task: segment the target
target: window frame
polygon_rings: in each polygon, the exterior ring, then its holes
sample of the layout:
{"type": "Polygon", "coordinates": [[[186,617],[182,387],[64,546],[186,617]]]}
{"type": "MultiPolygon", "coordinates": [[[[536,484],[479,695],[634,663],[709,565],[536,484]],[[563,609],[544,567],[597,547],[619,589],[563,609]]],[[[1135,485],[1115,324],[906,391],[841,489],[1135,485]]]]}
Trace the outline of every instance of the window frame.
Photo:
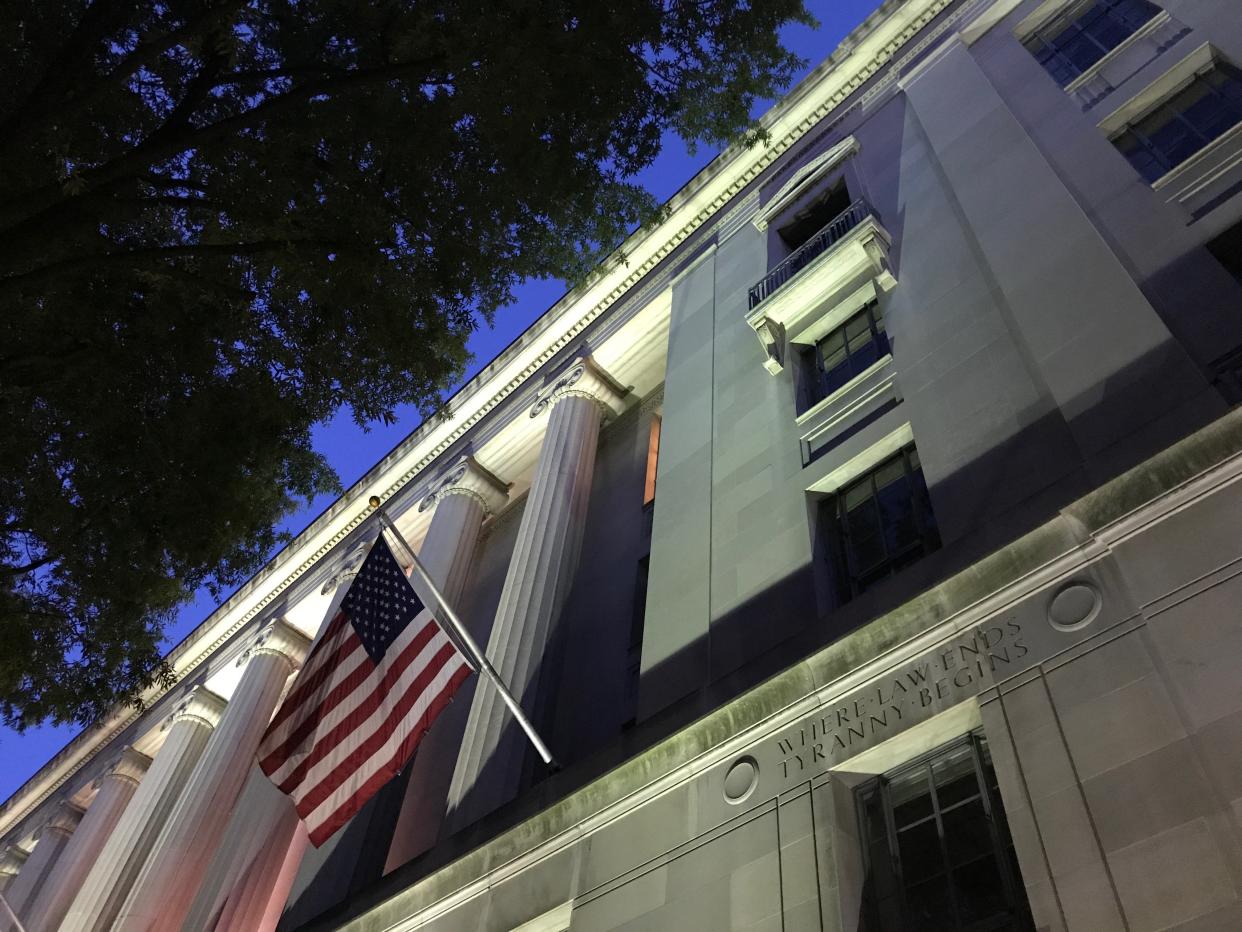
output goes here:
{"type": "Polygon", "coordinates": [[[1116,49],[1120,47],[1162,13],[1162,8],[1149,0],[1075,0],[1020,38],[1023,46],[1062,88],[1069,88],[1079,78],[1088,73],[1116,49]],[[1114,45],[1107,46],[1082,22],[1094,13],[1093,22],[1104,19],[1127,31],[1114,45]],[[1069,41],[1060,41],[1072,33],[1072,40],[1088,42],[1099,54],[1087,64],[1080,63],[1065,51],[1069,46],[1069,41]],[[1151,15],[1137,22],[1126,8],[1132,4],[1145,4],[1152,9],[1151,15]],[[1054,61],[1059,67],[1051,67],[1054,61]]]}
{"type": "Polygon", "coordinates": [[[1197,69],[1190,78],[1157,104],[1125,124],[1108,139],[1145,181],[1154,184],[1166,175],[1185,164],[1218,139],[1242,123],[1242,71],[1226,62],[1214,58],[1207,65],[1197,69]],[[1172,108],[1179,98],[1192,91],[1197,85],[1206,89],[1205,96],[1213,98],[1221,108],[1235,116],[1235,121],[1219,133],[1208,137],[1197,124],[1186,118],[1184,109],[1173,109],[1171,122],[1175,122],[1199,144],[1192,153],[1174,162],[1170,162],[1169,155],[1155,144],[1140,125],[1166,108],[1172,108]],[[1132,137],[1139,147],[1160,170],[1160,174],[1150,175],[1136,164],[1122,148],[1122,137],[1132,137]],[[1214,71],[1222,74],[1240,88],[1240,99],[1233,99],[1207,79],[1214,71]]]}
{"type": "Polygon", "coordinates": [[[857,597],[917,561],[939,549],[942,542],[916,446],[912,441],[904,444],[894,452],[880,459],[839,485],[824,501],[820,508],[828,513],[822,530],[830,557],[839,600],[845,602],[857,597]],[[890,553],[881,511],[881,539],[885,549],[885,559],[855,572],[856,556],[852,549],[848,521],[847,493],[868,480],[872,487],[868,499],[878,509],[879,490],[876,485],[876,476],[897,458],[902,461],[904,478],[911,486],[911,510],[917,533],[917,541],[890,553]],[[923,523],[924,514],[931,517],[930,523],[923,523]],[[911,457],[917,458],[917,466],[911,466],[911,457]]]}
{"type": "Polygon", "coordinates": [[[891,347],[885,325],[884,313],[876,299],[872,298],[849,317],[817,339],[806,354],[812,373],[810,398],[806,399],[805,410],[809,410],[846,387],[876,364],[891,354],[891,347]],[[844,362],[850,363],[867,348],[875,347],[875,357],[864,365],[851,365],[848,376],[835,384],[830,384],[824,356],[824,343],[840,334],[845,352],[844,362]],[[851,351],[847,329],[855,320],[862,316],[866,317],[870,339],[851,351]]]}
{"type": "MultiPolygon", "coordinates": [[[[872,878],[873,841],[867,811],[867,798],[878,796],[884,820],[884,833],[903,927],[913,928],[904,879],[899,833],[933,819],[937,829],[941,871],[956,932],[972,932],[993,927],[997,920],[990,916],[969,925],[962,918],[952,874],[955,869],[947,846],[943,814],[968,805],[978,798],[981,802],[988,828],[991,855],[996,864],[1014,927],[1034,930],[1029,901],[1026,897],[1012,836],[999,793],[999,780],[993,764],[991,772],[996,785],[987,779],[984,769],[985,753],[989,761],[992,757],[984,730],[978,728],[915,757],[854,787],[853,794],[861,858],[865,877],[872,878]],[[948,759],[968,747],[973,767],[977,795],[942,806],[936,784],[934,767],[937,762],[948,759]],[[893,804],[889,795],[891,783],[917,770],[924,770],[928,796],[931,802],[931,813],[899,829],[896,824],[893,804]]],[[[874,887],[864,890],[863,908],[868,928],[881,929],[874,887]]],[[[986,855],[979,855],[974,860],[957,865],[957,869],[978,863],[986,855]]]]}

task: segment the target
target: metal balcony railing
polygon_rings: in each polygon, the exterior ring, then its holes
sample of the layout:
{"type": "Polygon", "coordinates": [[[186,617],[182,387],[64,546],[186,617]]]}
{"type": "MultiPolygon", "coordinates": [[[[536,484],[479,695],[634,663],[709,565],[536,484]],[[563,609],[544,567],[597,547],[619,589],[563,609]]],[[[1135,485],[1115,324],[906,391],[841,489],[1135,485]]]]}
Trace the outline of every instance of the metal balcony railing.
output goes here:
{"type": "Polygon", "coordinates": [[[782,287],[813,261],[828,250],[868,216],[878,216],[866,200],[860,197],[785,259],[749,290],[749,309],[755,307],[782,287]]]}

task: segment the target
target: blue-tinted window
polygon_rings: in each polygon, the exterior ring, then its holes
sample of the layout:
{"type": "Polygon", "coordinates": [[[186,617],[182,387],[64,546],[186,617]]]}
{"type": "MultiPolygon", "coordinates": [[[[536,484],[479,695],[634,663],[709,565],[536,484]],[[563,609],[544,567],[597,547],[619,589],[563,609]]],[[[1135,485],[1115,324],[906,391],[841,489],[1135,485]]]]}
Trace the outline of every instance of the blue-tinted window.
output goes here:
{"type": "Polygon", "coordinates": [[[1148,182],[1155,181],[1242,121],[1242,76],[1235,68],[1215,62],[1211,67],[1195,76],[1187,86],[1147,115],[1131,124],[1113,140],[1114,144],[1148,182]]]}
{"type": "Polygon", "coordinates": [[[815,375],[812,403],[823,399],[863,372],[890,351],[882,314],[877,304],[872,303],[862,311],[828,334],[816,344],[814,359],[815,375]]]}
{"type": "Polygon", "coordinates": [[[847,485],[824,504],[828,512],[826,524],[830,531],[829,552],[834,554],[841,598],[848,599],[914,562],[941,545],[917,451],[911,446],[897,453],[866,474],[847,485]]]}
{"type": "Polygon", "coordinates": [[[1146,0],[1090,0],[1072,4],[1066,11],[1027,39],[1024,45],[1062,86],[1068,85],[1094,65],[1158,13],[1159,8],[1146,0]]]}
{"type": "Polygon", "coordinates": [[[940,931],[951,932],[1029,932],[1033,925],[986,740],[978,734],[858,787],[857,799],[866,872],[862,926],[876,932],[940,931]]]}

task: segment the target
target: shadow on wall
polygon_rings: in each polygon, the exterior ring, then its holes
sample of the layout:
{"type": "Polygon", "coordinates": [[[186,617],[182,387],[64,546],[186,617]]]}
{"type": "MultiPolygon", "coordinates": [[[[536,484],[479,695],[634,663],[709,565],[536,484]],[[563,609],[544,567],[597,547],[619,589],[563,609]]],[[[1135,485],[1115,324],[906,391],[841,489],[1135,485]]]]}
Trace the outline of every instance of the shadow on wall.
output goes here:
{"type": "MultiPolygon", "coordinates": [[[[323,881],[334,877],[339,904],[310,918],[311,903],[294,901],[286,910],[279,929],[328,929],[362,912],[537,813],[783,669],[952,576],[1058,514],[1059,509],[1207,423],[1227,409],[1217,393],[1204,382],[1200,393],[1162,419],[1147,421],[1141,411],[1160,392],[1164,352],[1156,352],[1087,394],[1074,425],[1053,412],[1018,432],[1008,443],[936,482],[931,489],[935,509],[957,510],[969,516],[967,530],[937,551],[847,603],[823,613],[814,611],[813,576],[826,568],[811,565],[780,580],[733,611],[711,622],[710,633],[643,674],[655,681],[670,676],[684,679],[684,697],[634,727],[620,731],[604,748],[585,756],[572,747],[553,747],[566,769],[550,776],[537,762],[525,768],[532,780],[518,798],[381,878],[407,774],[392,781],[398,790],[379,794],[345,831],[317,875],[323,881]],[[1129,431],[1104,448],[1084,451],[1073,428],[1103,422],[1114,437],[1123,424],[1129,431]]],[[[325,902],[322,886],[313,897],[317,905],[325,902]]]]}

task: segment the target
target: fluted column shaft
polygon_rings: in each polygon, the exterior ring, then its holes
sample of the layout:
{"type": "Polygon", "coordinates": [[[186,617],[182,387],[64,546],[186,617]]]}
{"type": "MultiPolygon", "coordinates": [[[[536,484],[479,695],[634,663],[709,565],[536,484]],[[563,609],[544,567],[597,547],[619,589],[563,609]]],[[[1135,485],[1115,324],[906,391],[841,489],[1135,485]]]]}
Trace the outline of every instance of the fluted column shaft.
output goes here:
{"type": "Polygon", "coordinates": [[[76,892],[81,889],[88,874],[121,817],[151,762],[149,758],[127,747],[108,772],[98,780],[96,793],[43,887],[24,913],[24,919],[28,932],[51,932],[60,925],[76,892]]]}
{"type": "Polygon", "coordinates": [[[283,622],[276,622],[261,633],[257,644],[251,648],[244,673],[216,729],[167,822],[154,844],[117,918],[115,929],[146,932],[180,930],[223,835],[253,762],[258,747],[286,683],[309,643],[306,638],[283,622]]]}
{"type": "MultiPolygon", "coordinates": [[[[425,500],[422,508],[435,507],[431,524],[419,550],[420,560],[452,606],[457,607],[465,590],[484,520],[502,507],[507,498],[506,488],[471,460],[449,473],[448,482],[425,500]]],[[[442,713],[424,738],[413,761],[387,859],[386,870],[405,862],[434,845],[445,813],[445,801],[464,724],[464,717],[454,706],[442,713]]]]}
{"type": "Polygon", "coordinates": [[[273,929],[287,898],[307,843],[307,834],[291,802],[255,764],[251,772],[212,869],[222,874],[210,889],[204,888],[200,893],[183,928],[183,932],[250,932],[273,929]]]}
{"type": "MultiPolygon", "coordinates": [[[[551,632],[571,587],[579,555],[593,473],[601,419],[606,410],[619,408],[621,391],[588,362],[579,362],[536,407],[531,416],[539,416],[542,407],[551,406],[548,424],[486,651],[500,676],[527,709],[531,707],[538,672],[549,643],[551,632]]],[[[448,797],[450,826],[459,827],[503,804],[516,793],[527,739],[516,726],[496,691],[483,682],[476,691],[448,797]]]]}
{"type": "Polygon", "coordinates": [[[202,754],[225,706],[224,700],[197,686],[171,717],[167,738],[104,845],[81,888],[74,898],[60,927],[61,932],[102,932],[113,927],[114,921],[144,862],[146,856],[165,824],[202,754]]]}
{"type": "MultiPolygon", "coordinates": [[[[4,894],[10,908],[26,923],[31,907],[40,893],[46,887],[48,879],[62,856],[81,818],[81,810],[66,802],[60,802],[55,813],[40,829],[34,848],[23,866],[4,894]]],[[[0,930],[7,932],[15,928],[4,914],[0,919],[0,930]]]]}

